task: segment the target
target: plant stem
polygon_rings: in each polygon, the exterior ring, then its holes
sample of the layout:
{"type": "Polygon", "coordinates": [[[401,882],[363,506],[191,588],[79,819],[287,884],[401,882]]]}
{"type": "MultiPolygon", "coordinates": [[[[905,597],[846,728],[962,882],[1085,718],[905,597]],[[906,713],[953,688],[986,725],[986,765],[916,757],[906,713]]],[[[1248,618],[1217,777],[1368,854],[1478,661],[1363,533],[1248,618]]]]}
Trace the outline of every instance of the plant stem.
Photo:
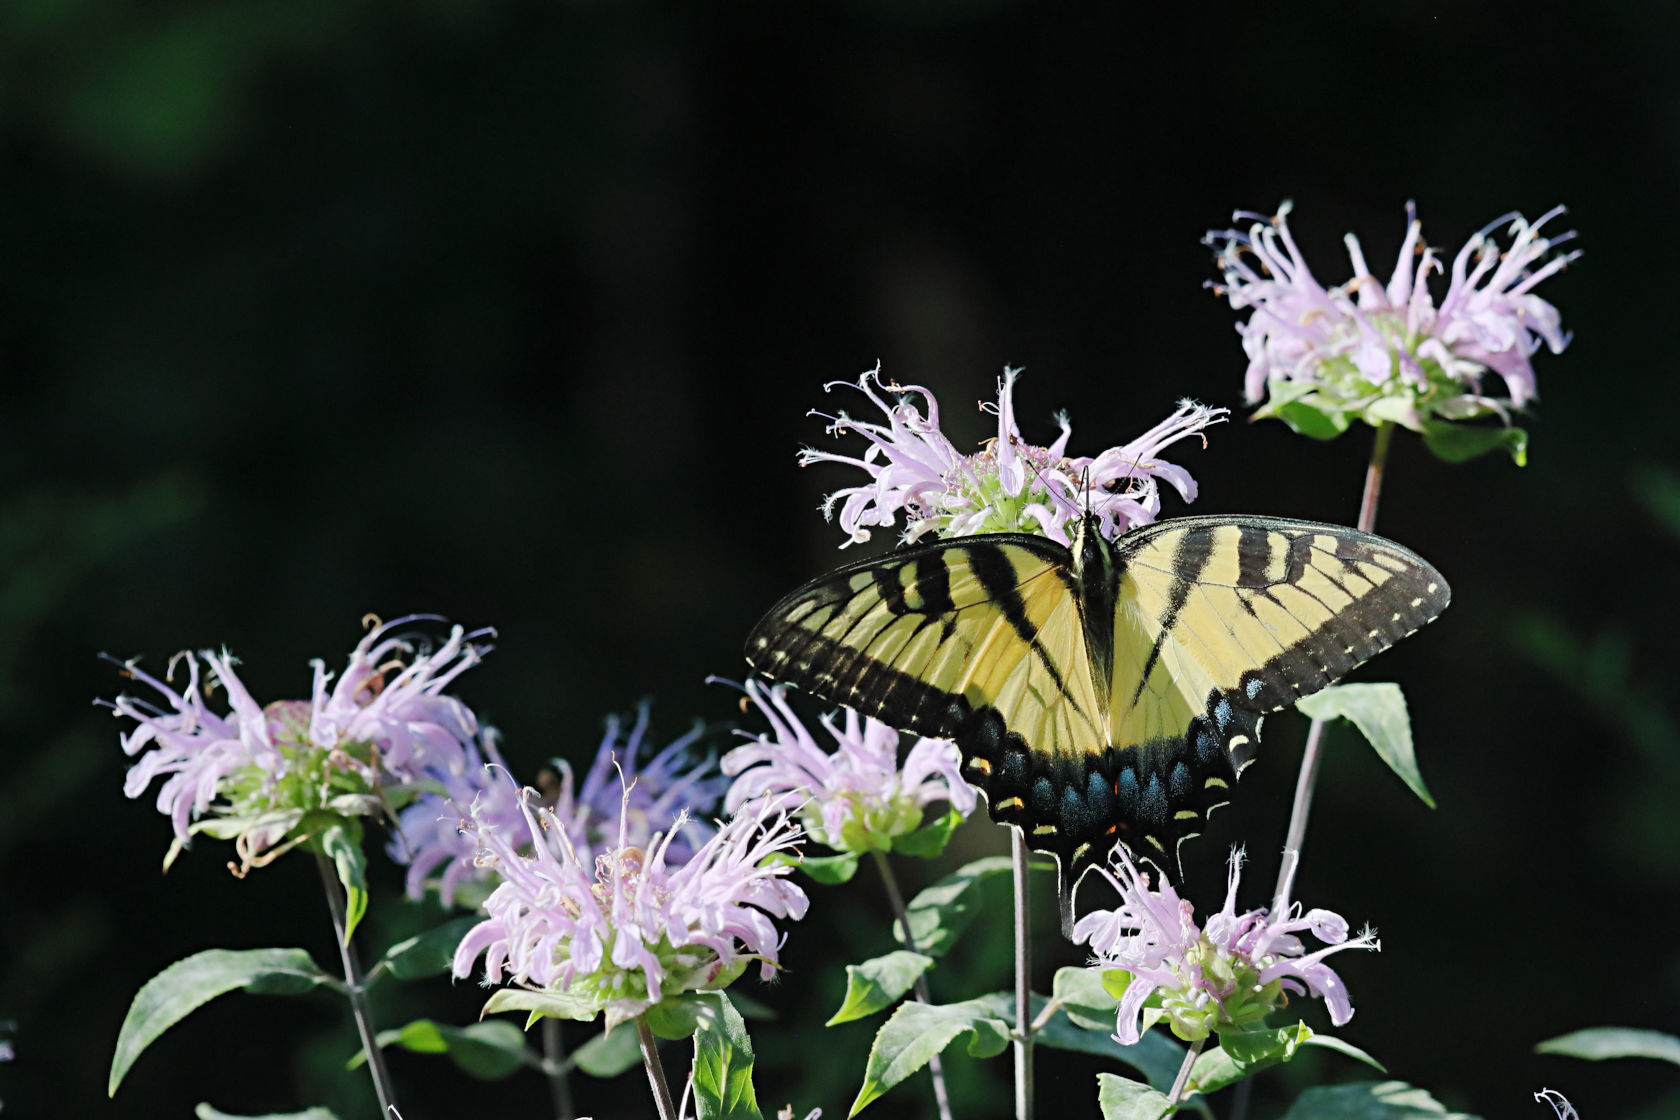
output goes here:
{"type": "MultiPolygon", "coordinates": [[[[891,907],[899,926],[905,948],[913,952],[919,951],[908,921],[907,908],[886,854],[875,850],[874,855],[891,907]]],[[[947,1088],[940,1056],[936,1054],[930,1058],[928,1065],[932,1080],[940,1120],[952,1120],[947,1088]]],[[[920,974],[914,982],[915,995],[920,1002],[932,1005],[925,974],[920,974]]]]}
{"type": "Polygon", "coordinates": [[[1206,1037],[1193,1042],[1188,1050],[1169,1094],[1169,1102],[1176,1105],[1188,1082],[1190,1074],[1196,1059],[1205,1045],[1206,1037]]]}
{"type": "Polygon", "coordinates": [[[636,1016],[635,1022],[645,1066],[661,1120],[677,1120],[676,1110],[658,1053],[657,1041],[646,1021],[646,1016],[636,1016]]]}
{"type": "Polygon", "coordinates": [[[354,947],[347,935],[347,916],[344,897],[333,863],[323,853],[317,852],[316,859],[329,906],[346,983],[345,990],[351,1006],[375,1089],[382,1117],[389,1118],[395,1115],[395,1098],[382,1050],[378,1044],[366,995],[365,982],[354,947]]]}
{"type": "Polygon", "coordinates": [[[543,1054],[542,1069],[549,1083],[556,1120],[573,1120],[574,1108],[569,1082],[564,1043],[561,1033],[561,1020],[546,1016],[542,1021],[542,1040],[543,1054]]]}
{"type": "Polygon", "coordinates": [[[1011,827],[1014,915],[1015,956],[1016,1038],[1014,1045],[1016,1102],[1016,1120],[1033,1120],[1033,1037],[1030,1000],[1031,933],[1028,906],[1028,854],[1024,833],[1011,827]]]}
{"type": "MultiPolygon", "coordinates": [[[[1286,904],[1289,881],[1303,843],[1322,756],[1321,745],[1325,722],[1315,718],[1311,722],[1304,749],[1284,851],[1284,864],[1280,869],[1274,896],[1273,911],[1277,912],[1286,904]]],[[[1385,421],[1377,427],[1367,468],[1357,527],[1364,532],[1373,532],[1386,466],[1386,461],[1393,434],[1393,423],[1385,421]]]]}

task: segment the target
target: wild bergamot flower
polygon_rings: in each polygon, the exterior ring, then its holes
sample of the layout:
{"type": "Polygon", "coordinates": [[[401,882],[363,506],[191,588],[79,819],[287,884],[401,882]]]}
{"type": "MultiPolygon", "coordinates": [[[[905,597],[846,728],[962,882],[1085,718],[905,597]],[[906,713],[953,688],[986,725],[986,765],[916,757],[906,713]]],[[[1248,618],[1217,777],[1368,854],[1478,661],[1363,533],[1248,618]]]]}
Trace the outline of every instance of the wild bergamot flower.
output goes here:
{"type": "MultiPolygon", "coordinates": [[[[589,855],[625,843],[642,849],[683,810],[697,815],[711,812],[727,783],[710,756],[696,761],[690,751],[705,729],[699,724],[644,762],[641,756],[649,725],[650,705],[644,702],[627,732],[618,716],[610,716],[592,763],[580,786],[568,761],[556,759],[553,764],[559,776],[552,788],[544,786],[544,798],[573,849],[589,855]]],[[[462,881],[494,879],[496,866],[475,861],[479,846],[473,832],[463,827],[465,818],[473,816],[484,826],[518,830],[523,820],[520,790],[503,761],[492,729],[486,729],[478,745],[468,747],[465,767],[458,773],[442,769],[431,773],[444,792],[426,794],[402,812],[400,833],[390,844],[391,857],[408,865],[407,888],[410,897],[421,898],[434,873],[441,901],[450,905],[462,881]]],[[[686,862],[711,830],[697,819],[670,841],[665,858],[670,867],[686,862]]]]}
{"type": "Polygon", "coordinates": [[[1068,544],[1067,525],[1088,509],[1100,519],[1107,537],[1154,520],[1160,509],[1159,482],[1168,482],[1189,502],[1197,490],[1189,472],[1158,457],[1162,449],[1223,419],[1228,411],[1183,401],[1171,416],[1132,441],[1090,457],[1066,457],[1072,427],[1064,415],[1056,417],[1061,434],[1047,447],[1024,440],[1015,419],[1013,388],[1020,371],[1006,368],[998,384],[998,403],[981,405],[998,419],[998,435],[973,454],[962,454],[941,430],[938,403],[925,387],[882,385],[878,369],[864,373],[855,386],[886,415],[886,424],[856,420],[843,413],[829,418],[831,436],[856,432],[871,444],[860,457],[812,449],[802,451],[799,463],[836,462],[863,468],[872,477],[870,483],[836,490],[824,503],[824,514],[833,518],[836,507],[849,544],[869,539],[869,526],[892,526],[901,510],[907,519],[904,540],[914,541],[930,533],[949,538],[991,532],[1030,532],[1068,544]]]}
{"type": "Polygon", "coordinates": [[[752,799],[768,796],[796,811],[811,838],[840,852],[888,851],[895,840],[921,827],[925,805],[945,801],[964,818],[975,809],[977,794],[960,776],[960,756],[954,744],[946,740],[921,739],[911,749],[901,768],[897,759],[899,733],[889,726],[845,708],[842,725],[833,713],[822,717],[821,723],[837,745],[831,753],[823,748],[786,701],[784,685],[767,688],[751,679],[742,687],[771,727],[770,735],[745,733],[751,741],[728,752],[722,762],[723,774],[735,777],[725,801],[731,813],[752,799]]]}
{"type": "Polygon", "coordinates": [[[473,642],[488,631],[468,635],[458,625],[436,651],[392,631],[415,620],[412,616],[373,628],[356,647],[336,684],[320,660],[314,662],[314,683],[310,700],[282,700],[259,706],[235,673],[235,660],[228,652],[177,653],[162,682],[128,662],[124,674],[156,690],[163,705],[124,694],[108,705],[118,717],[135,720],[137,727],[120,738],[125,753],[139,757],[126,776],[125,793],[137,798],[154,778],[163,777],[156,806],[172,820],[176,840],[170,858],[198,831],[235,840],[244,869],[260,865],[332,821],[391,812],[420,791],[430,772],[463,767],[479,725],[470,707],[443,692],[458,675],[479,662],[484,650],[473,642]],[[226,692],[227,713],[213,712],[206,696],[218,686],[226,692]],[[188,680],[180,693],[166,683],[183,666],[188,680]]]}
{"type": "Polygon", "coordinates": [[[1241,850],[1231,853],[1225,906],[1198,928],[1191,905],[1168,884],[1154,890],[1121,846],[1114,849],[1110,866],[1098,869],[1122,894],[1117,909],[1092,911],[1075,925],[1072,940],[1090,944],[1107,987],[1120,987],[1116,1039],[1123,1044],[1136,1043],[1144,1029],[1141,1019],[1144,1008],[1158,1008],[1178,1038],[1195,1042],[1216,1031],[1255,1029],[1268,1013],[1286,1003],[1286,991],[1324,998],[1334,1025],[1344,1025],[1354,1013],[1345,987],[1323,960],[1332,953],[1349,948],[1380,949],[1380,943],[1370,930],[1350,939],[1346,920],[1322,908],[1305,912],[1289,899],[1286,883],[1277,912],[1259,909],[1237,914],[1236,897],[1243,860],[1241,850]],[[1297,934],[1308,929],[1326,946],[1308,954],[1297,934]]]}
{"type": "Polygon", "coordinates": [[[787,879],[793,863],[781,857],[800,842],[800,828],[766,801],[753,804],[721,826],[678,868],[668,863],[669,848],[688,821],[682,813],[645,847],[628,843],[629,813],[621,813],[619,842],[594,856],[575,848],[553,811],[534,802],[537,791],[526,790],[520,801],[521,827],[509,830],[473,817],[468,826],[480,844],[480,860],[494,864],[501,881],[483,905],[489,917],[466,933],[454,956],[453,975],[467,977],[481,954],[487,983],[509,982],[547,996],[540,1010],[559,1016],[588,1019],[605,1012],[609,1028],[685,991],[723,989],[756,960],[765,979],[774,974],[782,941],[773,919],[800,919],[808,906],[803,890],[787,879]]]}
{"type": "MultiPolygon", "coordinates": [[[[1557,309],[1532,290],[1581,254],[1577,251],[1552,255],[1551,249],[1576,237],[1573,231],[1547,238],[1539,230],[1564,210],[1556,207],[1531,224],[1518,213],[1505,214],[1474,234],[1453,259],[1447,291],[1437,306],[1429,286],[1430,273],[1444,271],[1440,258],[1423,241],[1414,205],[1407,203],[1408,228],[1397,262],[1386,286],[1369,272],[1357,237],[1345,236],[1354,276],[1341,285],[1327,288],[1314,277],[1289,231],[1287,202],[1273,218],[1241,211],[1234,218],[1252,222],[1247,230],[1209,231],[1203,241],[1216,249],[1223,282],[1208,285],[1250,316],[1237,326],[1249,360],[1244,389],[1249,404],[1262,404],[1255,416],[1276,416],[1309,436],[1332,438],[1357,418],[1373,425],[1391,421],[1431,436],[1452,422],[1493,415],[1509,426],[1510,410],[1524,407],[1537,392],[1531,357],[1543,344],[1556,354],[1568,344],[1557,309]],[[1509,247],[1501,248],[1493,231],[1508,223],[1509,247]],[[1490,373],[1498,376],[1504,395],[1485,383],[1490,373]]],[[[1521,461],[1521,440],[1505,443],[1521,461]]]]}

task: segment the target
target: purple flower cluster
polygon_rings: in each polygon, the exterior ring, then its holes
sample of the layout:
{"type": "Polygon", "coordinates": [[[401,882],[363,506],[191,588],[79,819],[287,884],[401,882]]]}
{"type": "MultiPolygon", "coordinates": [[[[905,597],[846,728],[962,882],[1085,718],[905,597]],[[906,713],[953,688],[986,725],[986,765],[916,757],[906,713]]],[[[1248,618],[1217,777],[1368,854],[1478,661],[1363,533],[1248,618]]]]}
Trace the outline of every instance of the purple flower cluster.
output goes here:
{"type": "Polygon", "coordinates": [[[1136,1043],[1144,1028],[1140,1020],[1145,1006],[1160,1007],[1177,1037],[1195,1042],[1218,1029],[1251,1027],[1277,1006],[1285,991],[1324,998],[1335,1026],[1348,1022],[1354,1010],[1339,977],[1323,962],[1331,953],[1350,948],[1380,949],[1380,941],[1369,931],[1350,939],[1346,920],[1327,909],[1302,910],[1289,902],[1286,884],[1276,913],[1261,909],[1237,913],[1236,898],[1242,860],[1241,850],[1231,853],[1225,906],[1198,928],[1191,905],[1168,884],[1154,890],[1121,846],[1110,857],[1115,874],[1102,867],[1101,872],[1122,894],[1118,908],[1091,912],[1074,925],[1073,941],[1089,943],[1097,957],[1092,967],[1102,971],[1121,970],[1129,977],[1118,1007],[1116,1039],[1123,1044],[1136,1043]],[[1308,929],[1326,946],[1308,954],[1297,934],[1308,929]]]}
{"type": "MultiPolygon", "coordinates": [[[[650,706],[643,702],[628,733],[616,716],[608,718],[604,735],[581,785],[576,784],[570,763],[555,759],[559,785],[549,793],[554,817],[573,849],[590,854],[621,842],[643,848],[681,812],[706,813],[715,805],[726,783],[709,758],[695,763],[689,751],[704,730],[699,725],[667,746],[642,766],[640,757],[649,726],[650,706]]],[[[432,875],[442,869],[436,884],[442,901],[449,906],[462,881],[494,878],[495,868],[474,861],[479,845],[462,823],[471,816],[485,826],[518,831],[524,818],[520,794],[497,748],[493,731],[487,729],[479,744],[469,747],[461,770],[441,768],[429,774],[445,792],[426,794],[401,814],[399,834],[390,845],[391,857],[408,865],[407,890],[411,898],[422,896],[432,875]]],[[[686,862],[711,829],[696,821],[669,842],[665,860],[672,866],[686,862]]]]}
{"type": "Polygon", "coordinates": [[[628,842],[629,813],[622,813],[618,844],[594,855],[577,850],[554,811],[532,804],[533,790],[520,797],[521,827],[512,830],[474,817],[468,826],[480,845],[479,860],[494,864],[501,881],[483,905],[489,917],[467,933],[455,952],[453,975],[467,977],[481,954],[486,982],[504,981],[565,997],[584,1018],[605,1011],[611,1027],[680,992],[726,987],[754,959],[767,979],[774,972],[782,940],[773,919],[799,920],[808,908],[805,894],[787,878],[793,865],[781,857],[800,841],[800,828],[766,801],[748,807],[719,828],[684,865],[673,867],[668,860],[669,849],[687,821],[681,814],[666,834],[654,836],[645,848],[628,842]]]}
{"type": "Polygon", "coordinates": [[[209,814],[251,823],[249,828],[231,827],[252,854],[280,841],[306,810],[325,809],[345,815],[370,815],[389,803],[393,788],[413,785],[432,771],[463,767],[479,727],[469,707],[443,692],[459,674],[478,663],[484,650],[457,626],[437,651],[428,651],[392,631],[416,619],[406,618],[373,628],[356,647],[337,682],[317,659],[311,699],[258,704],[234,672],[235,659],[226,652],[178,653],[162,682],[129,663],[124,673],[158,692],[162,705],[124,694],[109,705],[119,718],[134,719],[136,726],[120,738],[125,753],[139,758],[126,775],[125,793],[134,798],[161,776],[157,808],[171,818],[178,845],[188,842],[196,819],[209,814]],[[206,695],[220,685],[229,710],[213,712],[206,695]],[[188,678],[180,693],[166,683],[183,664],[188,678]]]}
{"type": "Polygon", "coordinates": [[[1343,284],[1327,288],[1315,278],[1289,231],[1287,203],[1272,217],[1239,211],[1234,217],[1252,221],[1247,230],[1209,231],[1204,242],[1215,248],[1224,283],[1209,285],[1250,317],[1238,326],[1249,361],[1244,394],[1251,404],[1269,398],[1268,410],[1300,399],[1323,411],[1359,415],[1371,423],[1392,421],[1417,429],[1429,415],[1454,420],[1495,413],[1508,421],[1508,408],[1522,408],[1537,391],[1531,357],[1543,344],[1556,354],[1568,344],[1557,309],[1532,289],[1580,255],[1575,251],[1547,257],[1552,248],[1574,238],[1573,230],[1548,239],[1539,230],[1563,210],[1556,207],[1531,224],[1516,212],[1502,216],[1472,236],[1452,260],[1448,289],[1437,305],[1429,288],[1429,276],[1444,269],[1434,250],[1424,244],[1414,205],[1407,203],[1408,228],[1397,262],[1386,286],[1370,273],[1357,238],[1345,237],[1354,275],[1343,284]],[[1506,393],[1502,399],[1487,393],[1482,378],[1490,371],[1500,377],[1506,393]],[[1508,222],[1510,245],[1502,250],[1492,231],[1508,222]]]}
{"type": "Polygon", "coordinates": [[[726,808],[732,812],[754,798],[767,797],[799,813],[811,838],[840,852],[888,851],[893,839],[921,826],[924,806],[944,800],[964,816],[973,811],[978,795],[959,775],[960,756],[953,743],[923,738],[911,749],[901,769],[897,763],[898,731],[846,708],[842,726],[832,714],[822,717],[822,724],[837,745],[832,752],[824,750],[786,701],[785,686],[768,688],[751,679],[742,687],[770,725],[770,734],[748,735],[751,741],[728,752],[722,761],[723,774],[735,777],[726,797],[726,808]]]}
{"type": "Polygon", "coordinates": [[[830,435],[859,434],[870,444],[860,457],[806,448],[800,463],[838,462],[866,470],[871,482],[837,490],[824,502],[824,514],[833,518],[836,507],[849,544],[868,540],[871,526],[892,526],[902,511],[907,521],[903,539],[911,542],[931,533],[948,538],[990,532],[1031,532],[1068,544],[1068,523],[1090,509],[1109,537],[1154,519],[1160,511],[1159,483],[1167,482],[1187,501],[1195,497],[1195,483],[1187,471],[1158,457],[1166,447],[1223,419],[1227,410],[1182,402],[1173,415],[1129,443],[1103,451],[1093,458],[1065,456],[1072,428],[1065,416],[1058,417],[1060,434],[1049,447],[1029,444],[1016,423],[1013,390],[1019,371],[1007,368],[999,382],[997,404],[981,406],[998,418],[997,435],[974,454],[962,454],[941,430],[938,405],[927,388],[882,384],[878,368],[861,375],[856,386],[886,417],[885,424],[856,420],[843,413],[830,417],[830,435]]]}

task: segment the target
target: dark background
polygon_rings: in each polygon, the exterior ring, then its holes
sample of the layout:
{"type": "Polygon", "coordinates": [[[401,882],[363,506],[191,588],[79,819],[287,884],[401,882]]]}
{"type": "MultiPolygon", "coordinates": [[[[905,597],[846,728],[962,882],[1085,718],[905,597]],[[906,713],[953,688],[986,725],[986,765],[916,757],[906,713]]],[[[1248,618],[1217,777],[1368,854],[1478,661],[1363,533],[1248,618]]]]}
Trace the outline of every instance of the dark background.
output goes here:
{"type": "MultiPolygon", "coordinates": [[[[706,674],[739,675],[741,637],[774,596],[841,559],[816,503],[855,474],[794,466],[797,447],[826,440],[808,408],[858,407],[820,390],[870,367],[935,390],[959,445],[979,440],[1002,365],[1026,366],[1016,402],[1027,437],[1047,441],[1055,409],[1073,414],[1075,454],[1127,441],[1188,396],[1239,409],[1244,361],[1200,234],[1293,197],[1295,231],[1323,281],[1347,278],[1342,233],[1357,230],[1376,273],[1387,275],[1415,197],[1430,241],[1450,254],[1491,217],[1567,203],[1587,257],[1542,287],[1578,337],[1564,356],[1541,355],[1531,461],[1443,466],[1402,434],[1378,527],[1433,560],[1454,583],[1452,611],[1359,676],[1403,681],[1437,811],[1426,810],[1350,736],[1335,732],[1297,895],[1380,927],[1385,951],[1336,959],[1359,1012],[1342,1034],[1451,1105],[1496,1116],[1550,1116],[1530,1093],[1562,1088],[1589,1120],[1674,1114],[1673,1068],[1535,1056],[1535,1041],[1592,1024],[1680,1029],[1678,736],[1666,716],[1678,540],[1661,527],[1662,465],[1674,466],[1674,274],[1680,111],[1675,15],[1647,5],[1328,4],[1094,14],[1000,2],[665,6],[461,0],[311,0],[259,5],[12,0],[0,12],[0,717],[2,721],[0,1017],[16,1019],[17,1060],[0,1071],[8,1115],[183,1117],[202,1099],[244,1114],[333,1102],[345,1118],[373,1113],[363,1076],[332,1073],[355,1045],[336,1003],[235,994],[204,1008],[145,1053],[113,1103],[103,1093],[112,1043],[132,993],[167,963],[208,946],[304,945],[330,964],[331,938],[312,867],[292,858],[239,883],[207,843],[158,876],[169,830],[147,797],[125,800],[116,725],[89,702],[120,688],[100,650],[160,667],[177,648],[227,645],[259,698],[307,695],[309,657],[340,668],[366,613],[431,611],[501,632],[496,651],[457,691],[502,730],[514,766],[593,751],[603,715],[652,695],[661,739],[735,710],[706,674]]],[[[821,1028],[841,989],[838,966],[887,947],[878,887],[863,876],[851,890],[815,890],[812,918],[792,931],[779,985],[743,984],[782,1016],[759,1027],[759,1101],[845,1115],[874,1027],[821,1028]]],[[[1240,418],[1171,453],[1202,485],[1194,510],[1354,520],[1369,433],[1322,444],[1240,418]]],[[[1192,880],[1204,908],[1219,905],[1223,848],[1246,839],[1256,904],[1274,871],[1304,724],[1278,717],[1240,799],[1201,845],[1192,880]]],[[[533,1073],[482,1090],[439,1058],[392,1056],[407,1118],[545,1115],[545,1087],[533,1073]]],[[[1007,985],[1004,901],[935,985],[950,1000],[1007,985]]],[[[1045,1114],[1094,1115],[1094,1061],[1045,1058],[1039,1068],[1045,1114]]],[[[482,993],[438,983],[385,994],[383,1024],[426,1013],[468,1022],[482,993]]],[[[1003,1115],[1009,1063],[951,1059],[962,1115],[1003,1115]]],[[[1363,1076],[1342,1061],[1299,1062],[1263,1081],[1250,1115],[1274,1115],[1302,1083],[1363,1076]]],[[[597,1117],[652,1114],[635,1073],[578,1092],[597,1117]]],[[[380,863],[370,947],[418,924],[380,863]]],[[[1003,847],[999,829],[974,823],[944,864],[1003,847]]],[[[927,1113],[921,1081],[873,1106],[881,1116],[927,1113]]],[[[1080,955],[1057,942],[1045,888],[1042,971],[1080,955]]]]}

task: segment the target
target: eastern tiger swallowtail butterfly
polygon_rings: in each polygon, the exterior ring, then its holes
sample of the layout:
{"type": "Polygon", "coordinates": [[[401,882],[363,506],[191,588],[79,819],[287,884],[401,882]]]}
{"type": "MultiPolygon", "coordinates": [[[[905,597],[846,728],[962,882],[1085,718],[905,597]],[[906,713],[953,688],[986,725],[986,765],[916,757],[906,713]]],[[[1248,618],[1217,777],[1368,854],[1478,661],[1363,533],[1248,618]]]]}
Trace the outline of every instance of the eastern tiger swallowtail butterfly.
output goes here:
{"type": "Polygon", "coordinates": [[[1334,525],[1272,518],[1203,516],[1160,521],[1106,541],[1095,516],[1084,515],[1069,547],[1033,534],[987,534],[923,544],[841,567],[792,591],[767,612],[748,637],[745,656],[755,670],[908,732],[956,741],[968,779],[986,793],[992,819],[1021,829],[1030,847],[1057,857],[1065,913],[1072,884],[1119,841],[1170,876],[1176,872],[1178,842],[1197,832],[1209,811],[1227,802],[1233,782],[1254,757],[1262,715],[1292,705],[1440,615],[1451,594],[1441,574],[1411,551],[1382,537],[1334,525]]]}

